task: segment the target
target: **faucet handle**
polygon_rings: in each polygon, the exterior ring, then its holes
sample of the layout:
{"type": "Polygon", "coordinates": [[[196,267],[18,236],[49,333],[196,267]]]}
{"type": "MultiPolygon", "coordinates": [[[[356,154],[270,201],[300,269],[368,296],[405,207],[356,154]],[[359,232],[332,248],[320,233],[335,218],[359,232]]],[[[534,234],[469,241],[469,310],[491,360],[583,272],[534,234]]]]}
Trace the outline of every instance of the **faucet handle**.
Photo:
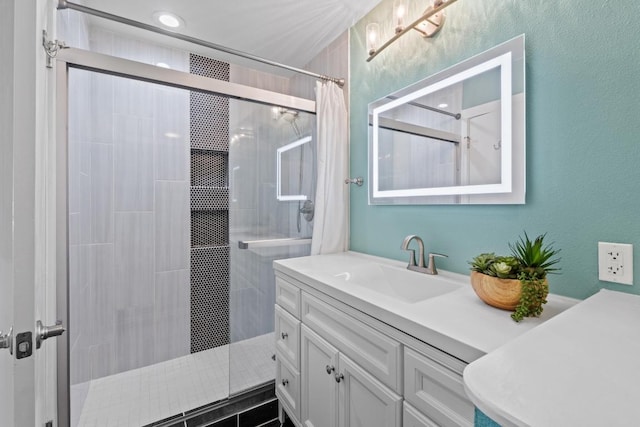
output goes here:
{"type": "Polygon", "coordinates": [[[437,253],[429,253],[428,256],[428,265],[427,270],[431,272],[431,274],[437,274],[437,269],[435,263],[435,257],[442,257],[447,259],[448,255],[437,253]]]}
{"type": "Polygon", "coordinates": [[[448,257],[448,255],[437,253],[429,253],[429,258],[437,257],[441,257],[446,258],[448,257]]]}

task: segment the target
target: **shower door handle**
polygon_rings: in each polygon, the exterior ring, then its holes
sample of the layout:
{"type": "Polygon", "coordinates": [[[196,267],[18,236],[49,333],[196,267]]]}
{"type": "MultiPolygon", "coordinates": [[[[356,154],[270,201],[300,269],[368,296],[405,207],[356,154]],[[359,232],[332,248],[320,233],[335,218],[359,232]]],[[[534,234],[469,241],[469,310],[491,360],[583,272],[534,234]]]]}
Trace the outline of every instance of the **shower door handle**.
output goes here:
{"type": "Polygon", "coordinates": [[[36,332],[35,330],[36,338],[36,347],[38,350],[41,346],[42,341],[52,337],[56,337],[62,335],[66,329],[62,325],[62,321],[58,320],[55,325],[49,326],[43,326],[42,322],[39,319],[36,323],[36,332]]]}

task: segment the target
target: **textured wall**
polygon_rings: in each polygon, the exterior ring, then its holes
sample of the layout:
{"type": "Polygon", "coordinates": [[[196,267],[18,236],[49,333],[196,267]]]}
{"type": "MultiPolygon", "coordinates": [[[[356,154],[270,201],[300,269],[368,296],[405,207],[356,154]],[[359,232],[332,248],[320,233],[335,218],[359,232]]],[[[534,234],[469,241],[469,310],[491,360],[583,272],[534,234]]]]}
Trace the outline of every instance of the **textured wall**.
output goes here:
{"type": "MultiPolygon", "coordinates": [[[[407,255],[398,249],[404,235],[415,233],[424,237],[427,250],[446,253],[450,258],[438,262],[441,268],[463,273],[468,272],[467,261],[481,251],[507,252],[507,242],[515,240],[524,230],[533,235],[546,232],[562,251],[562,275],[551,277],[551,292],[584,299],[602,287],[640,294],[640,225],[637,220],[640,204],[637,185],[640,181],[640,161],[638,107],[640,50],[634,42],[640,38],[640,28],[635,20],[640,12],[640,4],[630,0],[586,4],[576,1],[461,1],[449,7],[447,24],[435,39],[425,41],[416,34],[408,34],[369,63],[365,61],[364,30],[368,21],[387,22],[393,2],[386,0],[351,29],[351,175],[367,176],[367,103],[522,33],[526,34],[527,146],[527,191],[526,206],[367,206],[367,188],[351,189],[351,250],[405,260],[407,255]],[[597,241],[625,242],[635,244],[635,286],[631,287],[598,281],[597,272],[597,241]]],[[[426,5],[413,5],[412,17],[426,5]]]]}
{"type": "MultiPolygon", "coordinates": [[[[75,384],[189,354],[189,160],[188,156],[189,114],[189,93],[183,90],[72,69],[69,85],[69,256],[70,275],[69,292],[70,316],[69,326],[71,383],[75,384]]],[[[117,52],[124,57],[135,58],[151,63],[162,61],[180,70],[188,67],[188,55],[170,48],[132,42],[111,32],[96,28],[91,31],[67,15],[62,16],[70,19],[61,23],[61,33],[70,45],[88,48],[103,53],[117,52]]]]}

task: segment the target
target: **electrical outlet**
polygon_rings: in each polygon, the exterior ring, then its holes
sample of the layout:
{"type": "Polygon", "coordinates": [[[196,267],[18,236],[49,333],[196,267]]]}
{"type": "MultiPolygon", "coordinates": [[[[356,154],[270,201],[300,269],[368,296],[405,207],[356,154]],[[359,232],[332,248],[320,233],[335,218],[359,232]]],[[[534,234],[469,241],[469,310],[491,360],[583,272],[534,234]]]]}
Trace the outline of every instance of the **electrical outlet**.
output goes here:
{"type": "Polygon", "coordinates": [[[627,244],[602,242],[598,242],[598,256],[599,280],[622,284],[633,285],[633,244],[627,244]]]}

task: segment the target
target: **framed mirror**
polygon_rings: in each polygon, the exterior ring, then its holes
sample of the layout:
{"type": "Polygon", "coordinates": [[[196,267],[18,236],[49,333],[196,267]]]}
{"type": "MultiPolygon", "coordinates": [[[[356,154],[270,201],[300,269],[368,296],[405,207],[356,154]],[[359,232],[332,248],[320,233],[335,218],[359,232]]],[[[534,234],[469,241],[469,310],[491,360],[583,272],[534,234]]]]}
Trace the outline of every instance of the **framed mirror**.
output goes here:
{"type": "Polygon", "coordinates": [[[524,35],[513,39],[369,104],[369,204],[521,204],[525,202],[525,126],[524,35]]]}
{"type": "Polygon", "coordinates": [[[276,150],[276,176],[277,200],[282,201],[304,201],[310,198],[306,195],[302,194],[302,169],[304,165],[302,160],[304,145],[310,143],[312,140],[311,136],[307,136],[281,147],[276,150]]]}

